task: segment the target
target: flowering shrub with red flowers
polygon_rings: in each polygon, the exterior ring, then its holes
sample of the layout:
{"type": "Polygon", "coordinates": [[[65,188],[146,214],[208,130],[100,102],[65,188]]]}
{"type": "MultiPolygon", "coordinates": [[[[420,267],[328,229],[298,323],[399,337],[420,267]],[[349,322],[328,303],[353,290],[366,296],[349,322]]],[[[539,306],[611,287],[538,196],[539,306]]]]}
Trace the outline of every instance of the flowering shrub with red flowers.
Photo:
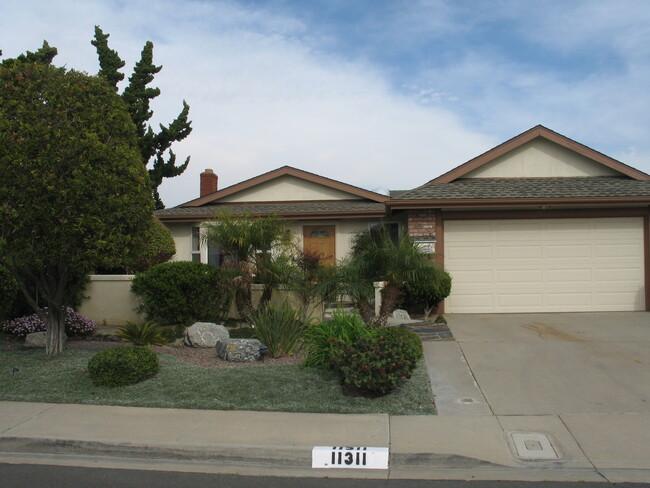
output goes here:
{"type": "MultiPolygon", "coordinates": [[[[0,323],[0,332],[3,332],[20,337],[23,337],[31,333],[45,331],[46,325],[37,314],[30,315],[17,318],[0,323]]],[[[97,326],[95,322],[88,318],[76,312],[71,307],[66,307],[65,330],[67,336],[86,336],[91,334],[97,326]]],[[[47,314],[47,308],[43,309],[47,314]]]]}
{"type": "Polygon", "coordinates": [[[409,379],[418,362],[418,352],[412,341],[407,340],[399,334],[383,333],[391,328],[378,328],[372,337],[364,337],[354,344],[343,344],[336,350],[332,359],[336,369],[342,374],[344,384],[366,396],[381,396],[389,393],[397,387],[400,383],[409,379]]]}

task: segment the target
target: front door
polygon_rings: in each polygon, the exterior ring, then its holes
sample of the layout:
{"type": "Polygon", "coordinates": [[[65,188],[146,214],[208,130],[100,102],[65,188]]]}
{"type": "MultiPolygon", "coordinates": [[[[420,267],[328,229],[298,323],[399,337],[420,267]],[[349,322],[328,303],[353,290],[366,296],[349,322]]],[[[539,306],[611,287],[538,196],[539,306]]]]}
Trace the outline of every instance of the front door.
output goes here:
{"type": "Polygon", "coordinates": [[[321,258],[321,264],[326,265],[333,265],[336,261],[335,236],[335,225],[329,225],[327,226],[304,226],[303,231],[303,240],[304,244],[303,249],[305,252],[310,251],[317,253],[321,258]]]}

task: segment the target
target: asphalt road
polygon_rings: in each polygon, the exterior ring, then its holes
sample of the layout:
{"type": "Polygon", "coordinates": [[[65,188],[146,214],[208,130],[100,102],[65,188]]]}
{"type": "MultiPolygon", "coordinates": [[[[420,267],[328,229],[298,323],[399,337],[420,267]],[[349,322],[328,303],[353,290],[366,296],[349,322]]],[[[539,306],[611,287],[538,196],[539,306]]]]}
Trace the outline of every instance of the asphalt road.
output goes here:
{"type": "Polygon", "coordinates": [[[603,482],[591,483],[541,482],[449,481],[336,479],[263,477],[134,470],[18,464],[0,464],[0,487],[5,488],[74,488],[78,487],[107,488],[140,488],[148,486],[158,488],[243,488],[254,487],[275,488],[301,488],[305,487],[324,488],[561,488],[608,488],[612,487],[633,488],[649,488],[650,484],[614,484],[603,482]]]}

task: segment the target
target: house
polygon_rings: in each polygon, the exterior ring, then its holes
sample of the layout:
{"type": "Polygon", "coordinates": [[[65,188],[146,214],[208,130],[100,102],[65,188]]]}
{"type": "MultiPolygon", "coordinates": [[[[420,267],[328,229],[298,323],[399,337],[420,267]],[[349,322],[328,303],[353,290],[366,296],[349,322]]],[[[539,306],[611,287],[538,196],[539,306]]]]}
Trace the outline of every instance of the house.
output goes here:
{"type": "Polygon", "coordinates": [[[350,241],[354,233],[382,222],[386,216],[386,196],[341,182],[288,166],[277,169],[220,190],[218,186],[218,176],[208,168],[200,176],[200,197],[176,207],[157,211],[156,215],[170,230],[175,240],[177,260],[192,260],[218,265],[220,260],[219,248],[201,243],[201,225],[214,218],[215,214],[226,211],[235,214],[248,214],[252,216],[273,215],[287,221],[287,229],[297,235],[303,250],[314,250],[322,255],[325,263],[333,263],[350,253],[350,241]]]}
{"type": "Polygon", "coordinates": [[[407,222],[408,233],[434,251],[453,279],[452,292],[444,305],[445,312],[481,313],[488,312],[631,311],[650,310],[650,176],[542,126],[537,126],[415,189],[393,192],[387,204],[391,218],[407,222]]]}
{"type": "Polygon", "coordinates": [[[219,190],[217,175],[207,169],[201,176],[201,197],[176,207],[155,212],[170,229],[176,242],[177,258],[219,264],[219,250],[200,245],[200,227],[220,210],[257,215],[274,214],[287,221],[287,227],[300,237],[303,248],[318,250],[330,263],[349,255],[352,234],[382,222],[396,231],[404,229],[445,267],[453,279],[452,292],[440,311],[445,313],[623,311],[650,310],[650,176],[542,126],[537,126],[413,190],[395,191],[386,196],[287,166],[219,190]]]}

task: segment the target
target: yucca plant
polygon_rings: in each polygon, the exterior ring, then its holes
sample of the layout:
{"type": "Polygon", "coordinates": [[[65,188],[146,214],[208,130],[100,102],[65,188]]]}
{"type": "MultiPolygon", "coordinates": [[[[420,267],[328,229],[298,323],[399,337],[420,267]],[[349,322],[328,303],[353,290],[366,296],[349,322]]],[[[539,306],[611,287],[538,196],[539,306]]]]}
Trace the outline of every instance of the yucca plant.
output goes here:
{"type": "Polygon", "coordinates": [[[161,326],[156,323],[147,321],[141,323],[131,322],[127,321],[124,326],[118,328],[117,336],[138,346],[163,345],[168,341],[162,331],[161,326]]]}
{"type": "Polygon", "coordinates": [[[268,354],[272,357],[280,357],[290,355],[294,350],[305,331],[305,324],[299,317],[299,313],[295,310],[285,301],[282,305],[278,306],[268,303],[252,315],[256,335],[259,340],[268,347],[268,354]]]}

